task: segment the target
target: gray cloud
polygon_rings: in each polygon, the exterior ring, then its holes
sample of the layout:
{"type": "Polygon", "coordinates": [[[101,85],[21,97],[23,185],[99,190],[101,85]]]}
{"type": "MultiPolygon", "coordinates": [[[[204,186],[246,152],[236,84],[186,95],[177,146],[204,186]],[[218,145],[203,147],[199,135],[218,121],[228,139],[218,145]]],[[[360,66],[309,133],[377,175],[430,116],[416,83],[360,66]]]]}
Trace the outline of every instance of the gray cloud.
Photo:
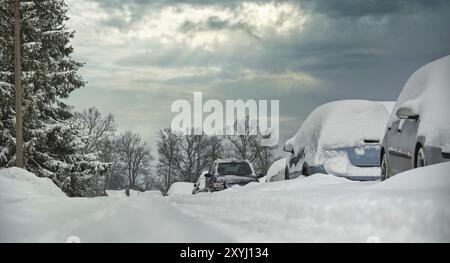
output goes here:
{"type": "Polygon", "coordinates": [[[210,31],[233,30],[241,31],[247,34],[251,37],[257,40],[262,39],[254,32],[255,28],[247,23],[239,21],[234,23],[226,20],[221,19],[216,16],[210,16],[206,21],[202,23],[202,22],[198,23],[188,20],[183,23],[179,29],[183,32],[189,32],[210,31]]]}
{"type": "Polygon", "coordinates": [[[423,9],[434,9],[434,10],[443,6],[448,6],[448,1],[444,0],[394,0],[396,1],[389,0],[367,0],[363,1],[345,0],[318,0],[314,1],[310,1],[309,4],[305,1],[301,1],[317,12],[326,14],[331,16],[348,17],[379,16],[393,14],[417,12],[423,11],[423,9]]]}
{"type": "MultiPolygon", "coordinates": [[[[297,4],[314,12],[321,13],[332,16],[354,17],[371,16],[380,16],[388,14],[397,14],[401,12],[419,12],[425,9],[436,10],[442,7],[448,7],[450,3],[446,0],[361,0],[359,1],[351,0],[276,0],[275,3],[280,3],[287,2],[293,4],[297,4]]],[[[142,14],[146,8],[152,8],[177,4],[204,5],[213,5],[227,7],[233,7],[243,2],[242,0],[155,0],[130,0],[126,1],[120,0],[89,0],[97,3],[102,7],[109,10],[118,9],[122,9],[131,7],[134,12],[138,15],[142,14]]],[[[259,0],[245,0],[245,2],[266,3],[269,1],[259,0]]]]}
{"type": "MultiPolygon", "coordinates": [[[[207,98],[225,99],[229,98],[280,99],[281,113],[285,119],[282,123],[282,140],[292,135],[311,110],[325,102],[341,99],[395,100],[409,75],[420,66],[437,58],[450,54],[450,32],[448,28],[450,21],[450,1],[388,0],[356,1],[342,0],[336,1],[324,0],[306,1],[289,1],[304,9],[310,19],[303,29],[294,30],[284,35],[258,36],[251,25],[237,21],[226,20],[212,14],[203,23],[187,19],[178,29],[178,33],[193,34],[206,31],[219,32],[227,30],[232,31],[233,41],[214,50],[173,44],[169,45],[156,44],[147,39],[135,40],[131,43],[121,44],[122,49],[128,45],[131,51],[111,59],[114,74],[101,77],[95,74],[88,75],[90,70],[101,70],[101,66],[91,62],[86,54],[77,55],[87,59],[86,77],[89,83],[87,88],[80,90],[72,100],[77,107],[84,107],[88,104],[96,105],[101,109],[118,114],[118,120],[127,127],[141,130],[151,139],[159,128],[166,127],[170,122],[170,105],[173,100],[187,98],[194,87],[203,90],[207,98]],[[164,77],[143,74],[132,78],[134,70],[147,68],[173,72],[164,77]],[[286,72],[302,73],[320,81],[318,85],[296,79],[283,77],[286,72]],[[210,72],[183,76],[182,71],[190,68],[218,69],[210,72]],[[112,90],[119,79],[130,86],[120,91],[112,90]],[[115,73],[125,69],[132,73],[121,75],[115,73]]],[[[95,0],[112,15],[97,25],[100,31],[103,27],[114,27],[126,32],[131,24],[139,21],[149,12],[160,8],[185,2],[164,0],[156,1],[143,1],[95,0]],[[126,20],[112,11],[131,10],[131,20],[126,20]]],[[[197,1],[188,1],[197,6],[212,5],[224,8],[232,8],[239,5],[239,1],[197,1]]],[[[93,44],[90,48],[95,51],[97,46],[93,44]]],[[[110,56],[115,56],[112,49],[110,56]]]]}

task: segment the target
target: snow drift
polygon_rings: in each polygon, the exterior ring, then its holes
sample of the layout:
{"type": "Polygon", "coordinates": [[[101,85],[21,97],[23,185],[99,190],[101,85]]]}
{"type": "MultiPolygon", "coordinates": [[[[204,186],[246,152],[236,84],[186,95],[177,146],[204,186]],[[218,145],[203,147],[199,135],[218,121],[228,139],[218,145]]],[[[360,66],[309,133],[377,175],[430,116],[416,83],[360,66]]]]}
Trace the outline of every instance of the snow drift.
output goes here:
{"type": "Polygon", "coordinates": [[[0,169],[0,242],[66,242],[74,236],[82,242],[229,242],[233,240],[207,224],[186,216],[171,205],[161,196],[157,196],[155,192],[143,193],[126,198],[119,195],[115,197],[81,198],[68,198],[48,178],[40,178],[24,170],[16,168],[0,169]]]}
{"type": "Polygon", "coordinates": [[[10,168],[6,168],[0,169],[0,203],[14,202],[26,200],[32,200],[46,198],[63,198],[67,196],[48,178],[40,178],[33,174],[23,169],[14,167],[10,168]]]}
{"type": "Polygon", "coordinates": [[[255,183],[240,187],[233,187],[223,191],[198,195],[174,195],[167,197],[149,195],[137,195],[130,197],[68,198],[58,190],[50,180],[39,178],[21,169],[13,168],[0,170],[0,187],[2,195],[0,205],[0,242],[66,242],[70,236],[80,237],[81,242],[294,242],[365,242],[375,237],[382,242],[450,242],[450,162],[448,162],[401,173],[383,182],[356,182],[326,174],[317,174],[292,180],[262,184],[255,183]],[[15,198],[9,197],[18,192],[15,198]]]}
{"type": "Polygon", "coordinates": [[[441,193],[450,194],[450,162],[442,163],[425,167],[413,169],[399,174],[390,178],[384,182],[380,184],[376,184],[370,187],[374,189],[385,190],[406,190],[429,191],[434,191],[437,193],[441,193]]]}
{"type": "Polygon", "coordinates": [[[192,195],[193,187],[194,189],[194,185],[193,183],[185,182],[176,182],[172,184],[171,185],[167,193],[169,195],[192,195]]]}
{"type": "Polygon", "coordinates": [[[450,242],[450,162],[403,172],[383,182],[357,182],[326,174],[316,174],[291,180],[262,184],[253,184],[206,195],[200,195],[192,199],[170,196],[170,200],[186,213],[208,222],[214,222],[218,229],[231,235],[241,242],[367,242],[375,237],[382,242],[450,242]]]}

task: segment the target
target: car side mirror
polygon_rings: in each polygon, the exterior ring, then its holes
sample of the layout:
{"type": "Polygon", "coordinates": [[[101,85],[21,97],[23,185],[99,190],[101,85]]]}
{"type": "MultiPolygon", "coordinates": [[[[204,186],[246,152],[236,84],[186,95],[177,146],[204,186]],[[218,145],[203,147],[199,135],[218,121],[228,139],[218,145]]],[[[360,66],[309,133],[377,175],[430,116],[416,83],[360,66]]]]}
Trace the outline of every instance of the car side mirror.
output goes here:
{"type": "Polygon", "coordinates": [[[286,143],[283,148],[283,151],[288,152],[294,154],[294,150],[292,144],[288,143],[286,143]]]}
{"type": "Polygon", "coordinates": [[[411,107],[406,106],[402,106],[397,110],[396,115],[399,119],[412,119],[416,120],[420,117],[419,116],[411,107]]]}
{"type": "Polygon", "coordinates": [[[204,176],[207,178],[213,177],[212,176],[212,174],[208,173],[207,172],[204,176]]]}

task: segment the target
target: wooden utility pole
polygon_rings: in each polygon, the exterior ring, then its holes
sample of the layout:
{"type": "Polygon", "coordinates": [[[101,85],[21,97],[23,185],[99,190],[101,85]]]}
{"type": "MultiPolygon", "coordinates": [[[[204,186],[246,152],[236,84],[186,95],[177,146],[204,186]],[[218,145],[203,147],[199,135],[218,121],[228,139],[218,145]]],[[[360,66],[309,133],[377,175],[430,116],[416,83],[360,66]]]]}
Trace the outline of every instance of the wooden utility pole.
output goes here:
{"type": "Polygon", "coordinates": [[[22,168],[24,167],[23,141],[23,125],[22,102],[22,90],[21,75],[22,71],[21,66],[21,48],[20,39],[21,35],[20,22],[20,0],[15,0],[14,14],[15,16],[14,22],[15,42],[15,103],[16,125],[16,166],[22,168]]]}

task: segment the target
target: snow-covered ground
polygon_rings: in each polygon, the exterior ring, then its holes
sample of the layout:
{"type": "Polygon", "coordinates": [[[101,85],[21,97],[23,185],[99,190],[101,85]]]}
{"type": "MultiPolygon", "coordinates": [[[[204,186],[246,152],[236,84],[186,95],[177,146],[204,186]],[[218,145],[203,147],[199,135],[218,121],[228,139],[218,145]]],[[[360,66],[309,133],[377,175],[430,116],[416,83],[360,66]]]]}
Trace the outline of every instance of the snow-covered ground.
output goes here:
{"type": "MultiPolygon", "coordinates": [[[[134,190],[130,190],[129,192],[130,196],[143,196],[147,195],[162,196],[162,195],[161,191],[157,190],[152,190],[143,192],[134,190]]],[[[122,190],[106,190],[108,197],[127,197],[126,192],[124,189],[122,190]]]]}
{"type": "Polygon", "coordinates": [[[151,194],[137,195],[127,198],[122,196],[94,198],[67,198],[47,180],[14,168],[0,170],[0,241],[41,242],[65,242],[69,236],[77,236],[84,242],[223,242],[229,241],[244,242],[361,242],[371,241],[392,242],[450,242],[450,162],[401,173],[384,182],[356,182],[330,175],[317,174],[292,180],[269,183],[252,183],[244,187],[236,186],[221,192],[192,195],[173,195],[166,197],[151,194]]]}
{"type": "Polygon", "coordinates": [[[192,192],[194,185],[193,183],[185,182],[176,182],[171,185],[167,193],[169,196],[178,195],[192,195],[192,192]]]}
{"type": "Polygon", "coordinates": [[[56,242],[77,241],[77,237],[83,242],[224,242],[233,240],[211,227],[182,213],[169,204],[166,199],[153,193],[136,195],[126,198],[120,194],[113,197],[85,198],[68,198],[48,179],[38,178],[32,174],[17,168],[0,169],[0,242],[56,242]]]}
{"type": "Polygon", "coordinates": [[[384,242],[450,242],[450,163],[445,163],[400,174],[384,182],[353,182],[346,179],[323,174],[318,174],[293,180],[262,184],[255,183],[242,187],[235,187],[225,191],[211,194],[201,194],[191,197],[170,197],[170,201],[187,214],[211,224],[240,242],[363,242],[377,240],[384,242]]]}

